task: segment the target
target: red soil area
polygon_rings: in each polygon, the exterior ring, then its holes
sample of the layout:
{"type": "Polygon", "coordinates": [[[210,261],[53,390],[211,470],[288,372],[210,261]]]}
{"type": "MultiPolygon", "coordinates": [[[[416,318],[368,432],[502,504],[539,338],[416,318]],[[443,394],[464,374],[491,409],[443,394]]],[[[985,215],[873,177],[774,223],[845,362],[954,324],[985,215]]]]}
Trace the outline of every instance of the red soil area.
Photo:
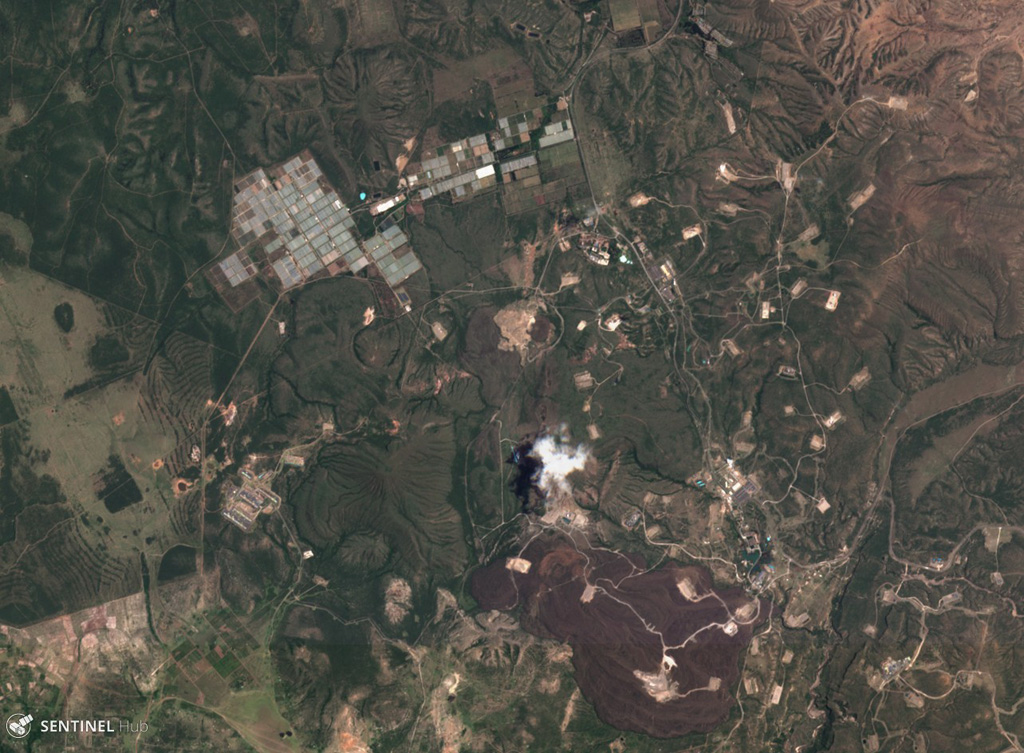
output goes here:
{"type": "Polygon", "coordinates": [[[532,340],[537,343],[545,343],[550,336],[553,326],[550,320],[542,316],[537,316],[533,324],[529,330],[529,334],[532,340]]]}
{"type": "Polygon", "coordinates": [[[475,572],[470,583],[473,595],[484,609],[508,610],[521,608],[521,623],[526,630],[538,636],[567,642],[572,646],[576,681],[603,721],[615,727],[665,738],[710,730],[726,719],[734,700],[730,690],[739,677],[739,658],[757,626],[768,618],[770,603],[749,598],[741,589],[714,591],[708,572],[703,568],[670,566],[646,573],[643,559],[595,549],[578,551],[566,541],[533,542],[521,556],[533,564],[526,575],[507,569],[503,559],[475,572]],[[635,672],[658,674],[666,656],[670,660],[665,670],[672,697],[656,700],[635,672]],[[683,596],[676,584],[683,578],[690,579],[699,600],[691,602],[683,596]],[[735,635],[728,635],[721,627],[732,620],[736,625],[735,635]],[[745,620],[737,614],[746,606],[749,613],[745,620]]]}

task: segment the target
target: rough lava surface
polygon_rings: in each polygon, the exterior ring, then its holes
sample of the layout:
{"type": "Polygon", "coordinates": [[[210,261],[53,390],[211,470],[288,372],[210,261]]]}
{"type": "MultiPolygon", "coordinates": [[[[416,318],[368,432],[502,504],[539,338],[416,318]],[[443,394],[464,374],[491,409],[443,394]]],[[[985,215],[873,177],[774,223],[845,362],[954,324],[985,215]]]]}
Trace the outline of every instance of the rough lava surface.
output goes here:
{"type": "Polygon", "coordinates": [[[526,574],[508,568],[503,558],[473,573],[471,589],[482,608],[506,611],[520,608],[522,626],[533,634],[571,644],[576,681],[603,721],[616,727],[665,738],[710,730],[726,718],[733,703],[732,688],[739,676],[738,660],[756,628],[770,615],[771,603],[752,599],[740,589],[714,590],[707,570],[697,567],[671,566],[649,571],[641,558],[603,550],[579,549],[566,540],[534,540],[519,557],[531,563],[526,574]]]}

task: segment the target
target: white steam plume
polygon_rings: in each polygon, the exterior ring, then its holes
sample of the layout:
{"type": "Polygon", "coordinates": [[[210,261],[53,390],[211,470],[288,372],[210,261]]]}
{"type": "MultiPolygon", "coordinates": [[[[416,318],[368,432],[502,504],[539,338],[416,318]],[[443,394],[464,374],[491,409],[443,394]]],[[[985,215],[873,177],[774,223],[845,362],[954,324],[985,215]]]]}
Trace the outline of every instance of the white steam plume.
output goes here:
{"type": "Polygon", "coordinates": [[[590,456],[587,448],[582,444],[574,446],[569,443],[566,436],[559,438],[551,436],[542,436],[535,441],[529,454],[542,463],[536,479],[537,486],[548,495],[560,494],[571,495],[572,488],[567,476],[574,472],[583,470],[590,456]]]}

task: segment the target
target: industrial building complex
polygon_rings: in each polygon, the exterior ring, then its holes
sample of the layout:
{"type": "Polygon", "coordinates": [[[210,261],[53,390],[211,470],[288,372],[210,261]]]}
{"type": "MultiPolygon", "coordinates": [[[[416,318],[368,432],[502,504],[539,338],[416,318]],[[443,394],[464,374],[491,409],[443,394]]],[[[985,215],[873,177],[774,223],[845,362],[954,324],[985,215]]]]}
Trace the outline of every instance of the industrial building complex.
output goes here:
{"type": "Polygon", "coordinates": [[[245,532],[250,533],[254,528],[260,514],[272,514],[280,508],[281,497],[269,489],[261,478],[242,470],[243,482],[241,486],[226,483],[224,491],[224,500],[220,515],[245,532]]]}

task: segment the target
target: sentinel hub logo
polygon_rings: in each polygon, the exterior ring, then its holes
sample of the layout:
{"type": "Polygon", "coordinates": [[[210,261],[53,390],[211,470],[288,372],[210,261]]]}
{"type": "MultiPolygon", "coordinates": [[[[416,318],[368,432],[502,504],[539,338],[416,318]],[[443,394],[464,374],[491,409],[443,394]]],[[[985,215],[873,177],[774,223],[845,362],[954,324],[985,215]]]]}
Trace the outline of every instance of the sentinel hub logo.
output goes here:
{"type": "Polygon", "coordinates": [[[6,723],[8,734],[12,737],[19,739],[26,737],[29,733],[33,719],[33,715],[17,714],[13,714],[8,718],[6,723]]]}
{"type": "MultiPolygon", "coordinates": [[[[137,732],[143,732],[148,730],[148,724],[144,722],[133,722],[129,720],[96,719],[86,720],[65,720],[44,719],[39,724],[40,733],[92,733],[107,734],[137,732]]],[[[12,738],[21,739],[27,737],[30,732],[34,717],[30,714],[13,714],[8,719],[6,724],[8,733],[12,738]]]]}

